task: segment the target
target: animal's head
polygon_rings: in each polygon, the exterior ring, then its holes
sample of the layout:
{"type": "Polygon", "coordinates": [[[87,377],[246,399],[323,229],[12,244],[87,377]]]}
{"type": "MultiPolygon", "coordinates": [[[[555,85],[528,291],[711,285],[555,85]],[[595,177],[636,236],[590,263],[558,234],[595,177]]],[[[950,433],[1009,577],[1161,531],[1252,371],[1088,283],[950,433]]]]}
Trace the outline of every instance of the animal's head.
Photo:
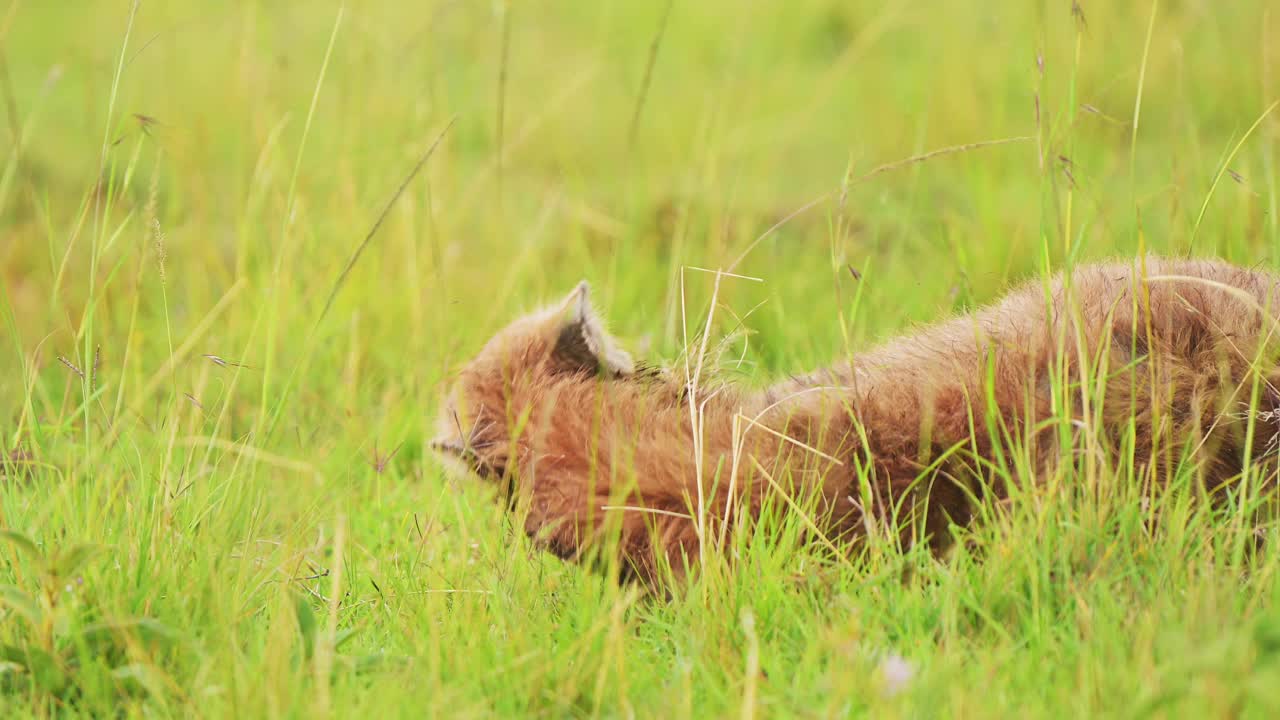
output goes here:
{"type": "Polygon", "coordinates": [[[460,371],[442,404],[433,448],[457,468],[494,480],[506,474],[512,436],[528,407],[520,405],[536,395],[539,389],[571,377],[581,380],[593,378],[618,379],[635,373],[634,362],[606,331],[600,318],[591,305],[589,284],[583,280],[562,301],[513,322],[497,334],[460,371]]]}

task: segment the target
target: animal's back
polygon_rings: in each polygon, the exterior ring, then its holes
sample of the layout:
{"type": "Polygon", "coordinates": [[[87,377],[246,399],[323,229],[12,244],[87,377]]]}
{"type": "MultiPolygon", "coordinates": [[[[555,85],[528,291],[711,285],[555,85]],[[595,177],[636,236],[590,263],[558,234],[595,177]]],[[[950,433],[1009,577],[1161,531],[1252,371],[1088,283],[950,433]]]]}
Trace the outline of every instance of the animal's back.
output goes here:
{"type": "Polygon", "coordinates": [[[1032,367],[1048,359],[1047,355],[1080,345],[1097,354],[1107,343],[1115,350],[1131,351],[1136,339],[1139,351],[1148,340],[1165,344],[1160,348],[1186,359],[1197,358],[1199,334],[1258,340],[1265,326],[1263,309],[1272,320],[1280,315],[1280,277],[1215,261],[1150,258],[1143,264],[1108,263],[1082,266],[1073,272],[1068,284],[1060,274],[1047,285],[1039,279],[1022,284],[994,303],[879,345],[836,372],[840,380],[856,381],[883,371],[889,383],[929,384],[931,380],[969,376],[994,356],[1023,356],[1027,361],[1020,367],[1032,367]]]}
{"type": "MultiPolygon", "coordinates": [[[[881,445],[913,448],[921,457],[919,442],[932,443],[935,453],[969,438],[988,412],[1023,441],[1036,444],[1030,426],[1060,411],[1065,400],[1069,414],[1079,423],[1101,422],[1101,431],[1116,441],[1132,426],[1135,458],[1140,462],[1167,469],[1189,441],[1213,485],[1240,471],[1245,439],[1245,410],[1252,404],[1258,417],[1280,405],[1278,366],[1280,277],[1215,261],[1150,258],[1144,262],[1083,265],[1068,277],[1027,283],[991,305],[883,345],[856,359],[847,371],[861,403],[861,421],[881,432],[881,445]],[[1261,398],[1251,400],[1255,378],[1261,398]]],[[[1271,433],[1257,433],[1254,457],[1267,451],[1271,433]]],[[[970,443],[981,450],[999,439],[979,438],[970,443]]],[[[1057,454],[1053,444],[1040,442],[1041,453],[1057,454]]]]}

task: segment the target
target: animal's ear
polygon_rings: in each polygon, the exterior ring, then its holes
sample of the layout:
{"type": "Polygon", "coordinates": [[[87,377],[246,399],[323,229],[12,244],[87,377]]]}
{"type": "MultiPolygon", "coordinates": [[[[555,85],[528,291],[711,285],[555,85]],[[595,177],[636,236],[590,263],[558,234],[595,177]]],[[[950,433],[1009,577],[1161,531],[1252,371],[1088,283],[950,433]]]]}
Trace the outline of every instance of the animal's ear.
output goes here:
{"type": "Polygon", "coordinates": [[[570,370],[596,372],[615,378],[630,375],[634,372],[634,364],[629,354],[617,347],[616,342],[605,331],[602,322],[590,304],[590,288],[585,280],[578,284],[565,300],[557,316],[558,324],[554,352],[555,358],[570,370]]]}

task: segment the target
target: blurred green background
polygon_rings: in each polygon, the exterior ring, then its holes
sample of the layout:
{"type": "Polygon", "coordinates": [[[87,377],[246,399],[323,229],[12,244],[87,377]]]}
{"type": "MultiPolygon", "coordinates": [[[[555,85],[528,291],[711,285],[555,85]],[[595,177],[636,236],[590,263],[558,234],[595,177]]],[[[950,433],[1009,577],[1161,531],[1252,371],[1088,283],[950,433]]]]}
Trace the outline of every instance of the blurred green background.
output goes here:
{"type": "MultiPolygon", "coordinates": [[[[29,333],[46,331],[66,316],[49,303],[84,304],[88,252],[73,245],[85,195],[100,167],[104,134],[111,141],[104,173],[119,181],[135,152],[138,164],[114,209],[141,221],[151,195],[166,239],[175,292],[198,313],[243,277],[250,297],[270,285],[291,301],[277,308],[284,319],[311,319],[342,265],[422,151],[452,116],[458,119],[421,179],[413,183],[356,269],[334,320],[358,310],[374,335],[408,334],[418,360],[435,365],[443,334],[456,337],[459,311],[486,332],[535,298],[550,297],[584,276],[601,288],[629,332],[655,332],[662,349],[677,341],[670,313],[680,265],[724,266],[772,223],[877,166],[944,147],[1022,136],[1033,140],[932,159],[878,176],[788,222],[748,258],[744,271],[767,277],[775,303],[838,304],[832,286],[846,261],[873,271],[865,291],[876,312],[851,331],[858,335],[932,316],[956,294],[963,302],[988,296],[1072,248],[1083,257],[1133,253],[1143,232],[1147,247],[1178,252],[1192,247],[1192,228],[1223,160],[1275,96],[1275,14],[1262,3],[1165,3],[1145,47],[1151,8],[1144,4],[996,3],[980,9],[964,3],[675,4],[666,23],[662,3],[443,3],[407,9],[396,3],[365,3],[345,9],[314,3],[143,4],[135,20],[113,106],[112,91],[129,11],[128,3],[14,3],[5,19],[9,120],[22,131],[21,154],[10,152],[4,197],[5,269],[29,333]],[[60,268],[64,281],[52,298],[47,290],[60,268]],[[1132,128],[1145,69],[1139,128],[1132,128]]],[[[1276,119],[1272,117],[1240,151],[1207,207],[1195,250],[1243,260],[1274,259],[1276,119]]],[[[137,252],[139,227],[126,227],[98,269],[137,252]]],[[[800,341],[803,359],[820,361],[838,327],[800,341]]],[[[104,286],[105,299],[126,283],[104,286]]]]}

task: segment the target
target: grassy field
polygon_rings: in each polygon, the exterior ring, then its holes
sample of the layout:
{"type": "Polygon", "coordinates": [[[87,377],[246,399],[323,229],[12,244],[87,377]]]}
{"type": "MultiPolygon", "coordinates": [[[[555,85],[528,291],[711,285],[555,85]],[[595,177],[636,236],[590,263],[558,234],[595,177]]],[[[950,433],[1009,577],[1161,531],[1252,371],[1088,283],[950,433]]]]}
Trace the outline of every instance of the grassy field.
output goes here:
{"type": "Polygon", "coordinates": [[[944,560],[886,549],[837,565],[774,534],[742,550],[736,574],[714,567],[682,597],[656,603],[534,550],[481,486],[448,480],[426,448],[446,376],[510,319],[589,280],[612,327],[638,355],[672,361],[684,350],[680,283],[691,315],[705,316],[714,277],[685,268],[730,268],[765,281],[724,280],[712,337],[727,337],[723,361],[750,383],[826,364],[904,329],[992,299],[1013,283],[1084,260],[1145,250],[1212,255],[1280,270],[1280,109],[1280,9],[1265,0],[1070,3],[736,2],[617,3],[167,2],[7,2],[0,10],[0,487],[0,555],[0,715],[263,717],[993,717],[1274,717],[1280,710],[1280,541],[1252,559],[1239,552],[1253,528],[1172,493],[1153,528],[1129,468],[1079,479],[1097,492],[1018,497],[1007,517],[974,530],[975,549],[944,560]]]}

